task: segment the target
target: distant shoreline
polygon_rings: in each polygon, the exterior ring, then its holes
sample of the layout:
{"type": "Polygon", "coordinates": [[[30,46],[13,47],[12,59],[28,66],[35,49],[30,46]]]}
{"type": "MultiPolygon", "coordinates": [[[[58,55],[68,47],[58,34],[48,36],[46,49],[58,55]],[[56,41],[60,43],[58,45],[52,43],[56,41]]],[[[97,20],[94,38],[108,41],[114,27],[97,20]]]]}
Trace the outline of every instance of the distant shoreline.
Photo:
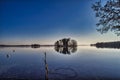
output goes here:
{"type": "Polygon", "coordinates": [[[0,47],[30,47],[34,48],[45,47],[51,47],[55,45],[43,45],[37,44],[25,45],[2,45],[4,44],[0,45],[0,47]]]}
{"type": "Polygon", "coordinates": [[[116,48],[120,49],[120,41],[117,41],[113,42],[99,42],[95,44],[91,44],[91,46],[96,46],[98,48],[116,48]]]}

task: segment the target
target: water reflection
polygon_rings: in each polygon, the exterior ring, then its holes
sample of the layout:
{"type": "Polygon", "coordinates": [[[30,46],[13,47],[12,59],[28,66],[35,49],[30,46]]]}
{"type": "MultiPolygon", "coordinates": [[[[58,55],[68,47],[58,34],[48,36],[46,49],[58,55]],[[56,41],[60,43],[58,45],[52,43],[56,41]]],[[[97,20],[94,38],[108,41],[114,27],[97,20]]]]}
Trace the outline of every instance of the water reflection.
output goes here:
{"type": "Polygon", "coordinates": [[[59,80],[63,79],[61,80],[68,79],[66,80],[75,79],[78,77],[78,74],[73,68],[67,67],[68,68],[62,67],[51,69],[50,70],[47,62],[47,55],[45,51],[44,55],[45,55],[44,61],[45,67],[45,80],[59,80]],[[53,77],[52,78],[52,76],[53,76],[53,77]],[[58,76],[60,77],[57,77],[58,76]]]}
{"type": "MultiPolygon", "coordinates": [[[[19,48],[7,48],[5,49],[6,51],[2,51],[0,52],[5,53],[0,55],[1,65],[0,73],[1,72],[0,76],[0,80],[5,80],[9,79],[14,80],[21,79],[21,78],[25,80],[120,80],[119,76],[120,72],[119,57],[119,52],[115,50],[112,53],[112,49],[111,51],[104,51],[104,48],[102,51],[98,51],[95,47],[96,51],[92,49],[89,50],[88,47],[84,47],[87,49],[85,49],[81,47],[80,48],[74,47],[62,47],[54,46],[53,48],[57,49],[57,51],[58,53],[61,49],[61,53],[68,54],[76,52],[78,48],[79,49],[82,50],[84,54],[79,54],[79,53],[73,57],[70,56],[68,57],[57,54],[53,54],[51,53],[55,53],[56,50],[53,51],[50,47],[48,52],[45,50],[42,51],[41,47],[36,51],[33,47],[32,49],[29,47],[31,51],[24,51],[24,48],[19,50],[19,48]],[[14,52],[15,49],[15,54],[12,54],[10,52],[14,52]],[[7,59],[2,58],[2,55],[6,58],[9,58],[7,59]],[[9,52],[8,53],[7,49],[11,51],[9,52]],[[31,53],[32,54],[27,54],[27,53],[31,53]],[[51,49],[52,51],[49,50],[51,49]],[[96,53],[98,52],[99,54],[96,53]],[[33,50],[34,49],[34,52],[33,51],[33,50]],[[46,53],[43,53],[44,52],[46,53]],[[49,54],[50,53],[52,54],[49,54]],[[5,79],[2,79],[3,78],[5,79]],[[116,79],[117,78],[119,79],[116,79]]],[[[43,46],[44,50],[46,47],[44,48],[43,46]]]]}
{"type": "Polygon", "coordinates": [[[15,52],[15,50],[12,51],[15,52]]]}
{"type": "Polygon", "coordinates": [[[64,38],[55,42],[55,51],[56,51],[60,53],[66,54],[70,54],[76,52],[77,50],[77,41],[74,40],[69,38],[64,38]]]}
{"type": "MultiPolygon", "coordinates": [[[[64,54],[68,54],[75,53],[77,50],[77,46],[54,46],[54,48],[54,50],[60,53],[64,54]]],[[[39,46],[41,45],[32,45],[29,47],[18,47],[21,48],[30,48],[30,47],[34,49],[39,48],[41,47],[39,46]]],[[[40,46],[42,47],[53,47],[53,46],[47,46],[49,45],[45,46],[40,46]]],[[[15,49],[11,51],[13,52],[13,53],[17,51],[15,49]]],[[[0,47],[1,48],[8,48],[6,47],[0,47]]],[[[16,46],[15,45],[15,47],[16,47],[16,46]]]]}
{"type": "Polygon", "coordinates": [[[31,48],[40,48],[40,45],[38,44],[33,44],[32,43],[31,48]]]}
{"type": "Polygon", "coordinates": [[[45,57],[44,61],[45,65],[45,80],[49,80],[48,73],[49,71],[47,62],[46,53],[47,52],[44,53],[45,57]]]}
{"type": "Polygon", "coordinates": [[[55,46],[54,50],[55,48],[55,52],[56,51],[60,53],[67,54],[75,53],[77,51],[77,47],[71,47],[73,46],[69,47],[65,47],[59,46],[55,46]]]}
{"type": "Polygon", "coordinates": [[[9,58],[11,56],[8,54],[7,53],[6,58],[9,58]]]}

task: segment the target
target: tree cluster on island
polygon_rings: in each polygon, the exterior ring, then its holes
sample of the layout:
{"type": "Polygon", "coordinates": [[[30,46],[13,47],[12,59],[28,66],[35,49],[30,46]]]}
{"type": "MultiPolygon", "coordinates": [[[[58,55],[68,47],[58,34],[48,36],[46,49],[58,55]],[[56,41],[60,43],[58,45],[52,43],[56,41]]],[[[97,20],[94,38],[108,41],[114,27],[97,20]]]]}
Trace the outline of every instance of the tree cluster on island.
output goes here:
{"type": "Polygon", "coordinates": [[[69,38],[65,38],[61,39],[57,41],[56,41],[54,45],[60,47],[76,47],[77,46],[77,42],[78,41],[72,40],[69,38]]]}
{"type": "Polygon", "coordinates": [[[74,40],[69,38],[64,38],[62,39],[61,39],[55,42],[54,47],[55,45],[55,50],[60,53],[67,54],[73,53],[77,51],[77,41],[74,40]]]}

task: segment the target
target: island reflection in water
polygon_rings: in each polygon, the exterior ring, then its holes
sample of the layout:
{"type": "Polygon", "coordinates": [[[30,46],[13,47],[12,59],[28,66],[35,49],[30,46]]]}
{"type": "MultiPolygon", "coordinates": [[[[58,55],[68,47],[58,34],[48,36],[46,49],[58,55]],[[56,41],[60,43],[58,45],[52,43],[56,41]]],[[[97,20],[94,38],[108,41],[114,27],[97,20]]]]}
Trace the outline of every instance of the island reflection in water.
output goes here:
{"type": "Polygon", "coordinates": [[[56,51],[60,53],[67,54],[75,53],[77,51],[77,47],[71,47],[73,46],[69,47],[61,47],[55,46],[54,50],[55,48],[55,52],[56,51]]]}
{"type": "Polygon", "coordinates": [[[0,79],[5,79],[3,80],[10,79],[15,80],[19,79],[26,80],[119,80],[120,78],[120,58],[119,49],[100,49],[93,47],[87,46],[69,47],[58,47],[54,46],[44,47],[40,46],[42,47],[31,47],[33,48],[27,47],[23,47],[25,48],[19,47],[15,48],[11,47],[4,48],[0,48],[0,61],[1,65],[0,70],[0,79]],[[56,53],[60,53],[58,52],[65,54],[70,54],[72,55],[67,56],[67,55],[56,54],[56,53]],[[77,53],[73,55],[70,53],[77,53]],[[56,50],[57,48],[57,52],[56,50]]]}

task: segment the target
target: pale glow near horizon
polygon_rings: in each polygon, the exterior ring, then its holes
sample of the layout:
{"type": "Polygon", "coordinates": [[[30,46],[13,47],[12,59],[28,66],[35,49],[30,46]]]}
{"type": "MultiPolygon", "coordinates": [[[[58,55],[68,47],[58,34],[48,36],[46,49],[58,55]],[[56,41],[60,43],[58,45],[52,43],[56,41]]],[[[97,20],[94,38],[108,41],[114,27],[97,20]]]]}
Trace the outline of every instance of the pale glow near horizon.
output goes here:
{"type": "Polygon", "coordinates": [[[111,33],[107,33],[102,35],[100,33],[96,32],[94,33],[93,33],[86,35],[75,35],[77,36],[73,35],[67,35],[55,36],[55,35],[50,37],[46,37],[36,38],[16,38],[6,39],[1,42],[0,43],[1,44],[35,44],[33,43],[40,44],[51,44],[49,45],[53,44],[58,40],[64,38],[70,38],[76,40],[78,43],[78,45],[83,45],[81,44],[85,45],[83,44],[87,45],[92,44],[99,42],[104,42],[119,41],[120,39],[120,37],[116,35],[115,34],[110,32],[111,33]]]}

